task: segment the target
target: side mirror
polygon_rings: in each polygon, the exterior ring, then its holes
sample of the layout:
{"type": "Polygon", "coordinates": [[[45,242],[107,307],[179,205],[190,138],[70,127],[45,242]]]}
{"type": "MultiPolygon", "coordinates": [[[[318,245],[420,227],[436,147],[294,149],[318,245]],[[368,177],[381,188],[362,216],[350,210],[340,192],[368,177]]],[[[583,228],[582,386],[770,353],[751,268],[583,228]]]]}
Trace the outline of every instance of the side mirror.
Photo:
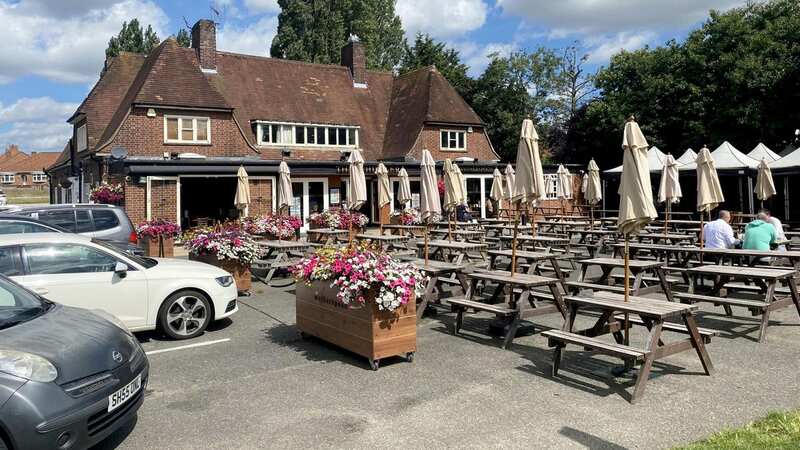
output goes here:
{"type": "Polygon", "coordinates": [[[125,263],[121,262],[117,262],[114,269],[115,274],[121,278],[125,278],[127,275],[128,267],[125,263]]]}

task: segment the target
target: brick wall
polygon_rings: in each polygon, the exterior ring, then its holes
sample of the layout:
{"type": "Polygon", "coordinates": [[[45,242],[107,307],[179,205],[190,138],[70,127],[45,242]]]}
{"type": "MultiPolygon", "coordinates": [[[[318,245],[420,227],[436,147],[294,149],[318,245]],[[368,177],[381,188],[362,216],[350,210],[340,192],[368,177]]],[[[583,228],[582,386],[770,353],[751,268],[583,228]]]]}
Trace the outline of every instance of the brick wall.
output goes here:
{"type": "Polygon", "coordinates": [[[272,180],[264,179],[259,179],[249,178],[251,203],[248,209],[249,216],[259,216],[272,213],[272,180]]]}
{"type": "Polygon", "coordinates": [[[124,201],[124,209],[134,225],[146,220],[146,185],[137,183],[127,182],[124,185],[125,200],[124,201]]]}
{"type": "Polygon", "coordinates": [[[466,132],[466,151],[441,150],[440,131],[443,129],[450,129],[455,130],[460,129],[467,130],[467,127],[461,127],[425,126],[418,137],[416,142],[409,155],[418,160],[421,159],[422,149],[428,149],[435,160],[443,160],[447,158],[454,159],[461,157],[469,157],[484,161],[497,159],[491,148],[490,142],[483,129],[479,127],[473,127],[473,133],[466,132]]]}
{"type": "Polygon", "coordinates": [[[150,195],[151,209],[151,219],[165,219],[178,222],[177,211],[177,180],[150,180],[151,191],[150,195]]]}

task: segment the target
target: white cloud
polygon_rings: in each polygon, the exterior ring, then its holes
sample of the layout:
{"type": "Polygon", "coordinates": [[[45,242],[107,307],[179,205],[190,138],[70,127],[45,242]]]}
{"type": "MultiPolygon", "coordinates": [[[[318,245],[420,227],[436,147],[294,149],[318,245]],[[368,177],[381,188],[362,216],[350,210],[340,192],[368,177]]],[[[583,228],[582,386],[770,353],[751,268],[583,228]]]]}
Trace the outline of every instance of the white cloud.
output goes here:
{"type": "Polygon", "coordinates": [[[0,104],[0,147],[4,148],[9,144],[16,144],[26,151],[36,151],[61,150],[71,134],[71,126],[65,122],[65,118],[72,114],[78,105],[74,103],[64,102],[59,102],[50,97],[26,98],[19,99],[14,103],[7,106],[0,104]]]}
{"type": "Polygon", "coordinates": [[[484,70],[490,61],[490,55],[495,53],[501,56],[507,56],[512,52],[517,49],[516,43],[495,43],[479,44],[472,41],[454,42],[451,46],[460,53],[462,61],[470,67],[468,73],[472,76],[479,76],[484,70]]]}
{"type": "Polygon", "coordinates": [[[611,56],[622,50],[635,50],[643,47],[647,44],[655,39],[656,35],[652,32],[632,33],[622,32],[615,35],[605,36],[598,36],[587,38],[584,43],[588,48],[589,57],[588,62],[592,64],[603,64],[608,62],[611,56]]]}
{"type": "Polygon", "coordinates": [[[426,33],[438,38],[458,36],[481,27],[485,22],[488,10],[487,6],[483,0],[461,0],[441,1],[419,0],[398,0],[396,4],[396,12],[401,19],[407,35],[412,37],[418,32],[426,33]]]}
{"type": "Polygon", "coordinates": [[[256,14],[261,13],[276,13],[280,12],[280,8],[278,4],[277,0],[244,0],[245,7],[252,13],[256,14]]]}
{"type": "Polygon", "coordinates": [[[97,0],[84,1],[74,0],[65,1],[51,0],[23,0],[18,3],[10,3],[0,0],[0,40],[3,44],[0,48],[0,83],[8,83],[21,76],[36,75],[60,82],[88,83],[97,78],[105,58],[104,51],[110,37],[117,34],[123,22],[135,17],[145,26],[149,23],[162,38],[169,34],[163,31],[169,20],[162,9],[150,0],[116,0],[101,2],[97,0]]]}
{"type": "Polygon", "coordinates": [[[497,4],[505,13],[520,16],[533,24],[540,25],[550,29],[553,36],[564,36],[575,33],[612,33],[616,32],[692,25],[706,17],[710,9],[722,10],[745,4],[745,0],[556,0],[498,0],[497,4]]]}
{"type": "Polygon", "coordinates": [[[231,52],[263,56],[268,56],[272,40],[276,33],[278,23],[277,16],[262,17],[260,20],[248,26],[240,27],[230,24],[222,24],[217,31],[217,44],[219,49],[231,52]]]}

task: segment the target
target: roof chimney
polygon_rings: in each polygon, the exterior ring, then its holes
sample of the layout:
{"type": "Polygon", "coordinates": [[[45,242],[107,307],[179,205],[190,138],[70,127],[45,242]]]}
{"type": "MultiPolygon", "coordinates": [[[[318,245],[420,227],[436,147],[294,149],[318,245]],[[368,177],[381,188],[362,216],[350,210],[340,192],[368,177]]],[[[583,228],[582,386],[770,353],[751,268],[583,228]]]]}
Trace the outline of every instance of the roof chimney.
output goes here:
{"type": "Polygon", "coordinates": [[[196,50],[201,70],[206,73],[216,73],[217,66],[216,63],[216,34],[215,23],[211,20],[201,19],[193,26],[191,31],[192,47],[196,50]]]}
{"type": "Polygon", "coordinates": [[[353,79],[353,86],[359,88],[367,88],[366,69],[366,59],[364,45],[356,35],[351,34],[346,45],[342,48],[341,55],[342,65],[349,68],[353,79]]]}

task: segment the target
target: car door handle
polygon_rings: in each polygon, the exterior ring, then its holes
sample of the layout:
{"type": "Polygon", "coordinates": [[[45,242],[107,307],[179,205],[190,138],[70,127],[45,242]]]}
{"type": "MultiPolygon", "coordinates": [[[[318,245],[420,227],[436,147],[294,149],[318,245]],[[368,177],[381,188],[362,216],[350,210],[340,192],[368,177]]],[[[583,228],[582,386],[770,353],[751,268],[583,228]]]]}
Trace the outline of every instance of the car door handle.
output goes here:
{"type": "Polygon", "coordinates": [[[40,295],[46,295],[50,292],[49,291],[47,288],[39,287],[33,289],[34,291],[35,292],[40,295]]]}

